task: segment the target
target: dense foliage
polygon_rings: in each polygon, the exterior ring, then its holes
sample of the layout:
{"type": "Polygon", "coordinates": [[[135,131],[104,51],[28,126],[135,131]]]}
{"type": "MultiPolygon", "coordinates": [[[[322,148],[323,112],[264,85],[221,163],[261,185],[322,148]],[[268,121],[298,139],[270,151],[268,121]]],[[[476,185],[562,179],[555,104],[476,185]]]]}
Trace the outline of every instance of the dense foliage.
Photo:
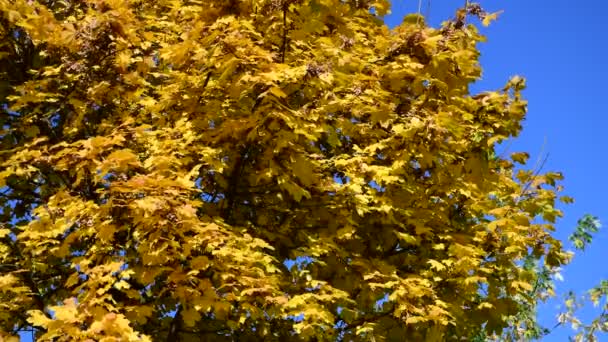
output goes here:
{"type": "Polygon", "coordinates": [[[298,341],[423,341],[467,339],[482,335],[522,336],[527,318],[520,319],[551,287],[538,291],[540,279],[569,259],[551,233],[560,211],[555,208],[561,175],[515,168],[526,161],[527,153],[499,154],[495,145],[520,133],[527,106],[521,95],[525,80],[515,76],[500,90],[470,95],[469,85],[481,78],[477,46],[484,39],[470,22],[477,17],[485,24],[496,17],[471,3],[440,28],[427,27],[420,16],[408,16],[392,31],[381,21],[390,4],[381,0],[0,0],[0,223],[0,329],[6,338],[22,329],[33,328],[39,340],[298,341]]]}

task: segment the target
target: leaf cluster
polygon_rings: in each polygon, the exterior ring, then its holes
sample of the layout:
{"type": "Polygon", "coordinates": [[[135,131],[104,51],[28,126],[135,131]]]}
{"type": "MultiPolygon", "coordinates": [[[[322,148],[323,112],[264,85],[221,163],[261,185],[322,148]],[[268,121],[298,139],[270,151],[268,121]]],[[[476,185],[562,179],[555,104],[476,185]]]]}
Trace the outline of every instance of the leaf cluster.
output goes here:
{"type": "MultiPolygon", "coordinates": [[[[496,153],[496,144],[518,135],[526,112],[523,78],[514,77],[501,89],[470,95],[469,85],[481,77],[477,44],[485,39],[460,15],[437,30],[407,18],[392,31],[380,19],[390,6],[386,0],[84,0],[0,0],[0,220],[0,329],[7,337],[24,328],[35,328],[38,340],[85,340],[256,341],[453,340],[514,330],[510,318],[538,299],[538,273],[520,264],[533,259],[552,271],[570,259],[551,233],[561,212],[555,207],[561,174],[516,170],[514,163],[524,163],[528,155],[519,152],[508,157],[496,153]]],[[[471,6],[463,15],[482,15],[471,6]]]]}

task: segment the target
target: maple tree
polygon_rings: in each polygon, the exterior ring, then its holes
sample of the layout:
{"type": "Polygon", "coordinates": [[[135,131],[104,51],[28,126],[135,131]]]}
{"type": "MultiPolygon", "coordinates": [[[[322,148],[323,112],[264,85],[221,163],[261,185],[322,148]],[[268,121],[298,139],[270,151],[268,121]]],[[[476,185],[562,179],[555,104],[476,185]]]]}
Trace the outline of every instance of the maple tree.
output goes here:
{"type": "Polygon", "coordinates": [[[497,17],[470,3],[439,28],[428,27],[420,16],[410,14],[393,30],[381,21],[390,4],[384,0],[0,0],[0,92],[2,132],[0,136],[0,332],[5,339],[31,327],[39,340],[229,340],[248,341],[453,340],[483,335],[520,336],[524,320],[518,317],[552,289],[536,289],[541,275],[531,264],[552,272],[571,258],[551,233],[561,212],[556,208],[561,174],[516,168],[527,161],[527,153],[498,154],[497,144],[519,133],[526,111],[523,78],[513,77],[503,89],[470,95],[469,86],[481,77],[477,44],[485,39],[467,19],[477,17],[485,24],[497,17]]]}

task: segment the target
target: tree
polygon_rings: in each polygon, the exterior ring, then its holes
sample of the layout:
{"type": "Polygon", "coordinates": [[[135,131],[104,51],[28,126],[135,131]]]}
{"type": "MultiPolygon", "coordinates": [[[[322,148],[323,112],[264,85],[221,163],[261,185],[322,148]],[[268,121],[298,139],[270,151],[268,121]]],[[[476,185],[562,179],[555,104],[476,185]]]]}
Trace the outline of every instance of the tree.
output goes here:
{"type": "Polygon", "coordinates": [[[383,0],[63,0],[1,0],[1,133],[0,326],[6,338],[25,328],[35,329],[38,340],[132,340],[345,341],[458,340],[483,335],[519,334],[512,318],[539,299],[534,287],[540,274],[523,263],[535,262],[552,271],[570,259],[550,233],[561,212],[555,208],[561,174],[515,168],[529,157],[526,153],[498,154],[497,144],[519,133],[526,109],[523,78],[513,77],[503,89],[471,95],[468,86],[480,78],[477,43],[484,40],[469,19],[478,18],[485,24],[496,17],[471,3],[440,28],[427,27],[418,15],[405,16],[402,24],[390,31],[381,21],[390,4],[383,0]]]}
{"type": "MultiPolygon", "coordinates": [[[[581,342],[584,341],[596,342],[599,334],[608,332],[608,281],[604,279],[599,282],[599,284],[588,290],[586,294],[579,297],[572,291],[567,294],[565,302],[565,312],[560,313],[557,325],[568,324],[578,333],[575,336],[571,337],[571,341],[581,342]],[[581,321],[577,316],[577,311],[584,306],[587,302],[591,302],[593,306],[602,309],[591,322],[587,323],[581,321]]],[[[601,224],[598,218],[587,213],[578,221],[576,229],[569,237],[575,248],[582,252],[593,241],[593,234],[598,233],[601,227],[601,224]]]]}

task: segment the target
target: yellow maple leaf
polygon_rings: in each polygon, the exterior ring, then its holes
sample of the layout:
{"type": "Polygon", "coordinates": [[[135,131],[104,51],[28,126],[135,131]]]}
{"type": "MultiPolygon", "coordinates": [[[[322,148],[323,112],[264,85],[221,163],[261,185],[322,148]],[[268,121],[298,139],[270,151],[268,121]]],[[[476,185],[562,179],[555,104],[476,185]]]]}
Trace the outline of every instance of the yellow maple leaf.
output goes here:
{"type": "Polygon", "coordinates": [[[503,11],[499,11],[497,12],[486,14],[483,18],[482,22],[483,26],[489,26],[491,22],[497,19],[498,17],[503,11]]]}

